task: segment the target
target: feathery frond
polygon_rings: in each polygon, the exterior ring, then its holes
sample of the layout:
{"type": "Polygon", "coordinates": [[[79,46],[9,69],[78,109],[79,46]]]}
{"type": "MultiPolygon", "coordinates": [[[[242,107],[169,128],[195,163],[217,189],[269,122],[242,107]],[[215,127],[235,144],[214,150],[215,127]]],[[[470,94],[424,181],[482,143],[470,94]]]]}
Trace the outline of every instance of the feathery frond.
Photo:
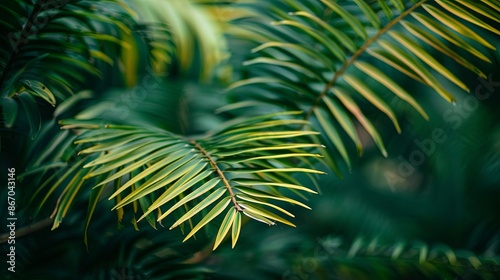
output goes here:
{"type": "Polygon", "coordinates": [[[2,36],[0,43],[0,97],[7,128],[13,127],[19,111],[27,113],[32,136],[40,129],[39,97],[52,106],[70,96],[91,80],[100,77],[101,64],[113,64],[114,58],[106,49],[118,49],[130,47],[127,43],[120,39],[121,34],[130,34],[133,21],[120,1],[42,0],[38,0],[33,4],[28,1],[8,1],[0,5],[4,18],[0,22],[0,27],[8,36],[2,36]]]}
{"type": "MultiPolygon", "coordinates": [[[[499,22],[494,18],[496,2],[486,0],[481,3],[470,1],[387,1],[334,1],[330,0],[310,1],[291,1],[273,1],[264,20],[273,20],[272,25],[253,20],[247,25],[262,37],[259,46],[253,49],[254,57],[245,62],[250,74],[249,78],[234,83],[229,89],[237,101],[254,100],[285,106],[290,110],[304,110],[303,118],[312,121],[315,128],[323,132],[323,142],[334,148],[350,168],[348,153],[341,137],[345,133],[355,144],[359,154],[362,150],[361,140],[356,128],[357,122],[367,131],[385,157],[387,153],[382,138],[360,105],[366,101],[385,114],[393,124],[397,132],[401,131],[397,117],[392,108],[376,89],[382,92],[390,92],[410,105],[424,118],[428,119],[427,113],[399,80],[400,76],[384,73],[379,62],[392,66],[396,71],[428,86],[449,102],[455,102],[455,97],[446,89],[451,83],[466,91],[470,91],[453,70],[444,66],[438,57],[443,54],[451,58],[462,67],[481,77],[486,77],[476,64],[471,63],[470,56],[486,62],[491,62],[483,49],[496,49],[474,30],[461,22],[465,21],[476,27],[498,34],[499,30],[488,23],[488,19],[499,22]],[[431,52],[424,47],[428,46],[436,51],[431,52]],[[449,82],[444,84],[442,77],[449,82]]],[[[337,169],[334,159],[327,159],[333,170],[337,169]]]]}
{"type": "Polygon", "coordinates": [[[89,219],[99,199],[107,189],[112,188],[109,198],[115,201],[114,209],[120,217],[128,207],[140,215],[137,221],[145,219],[154,227],[172,214],[176,214],[175,221],[169,229],[188,224],[190,228],[185,240],[189,239],[203,227],[223,213],[226,213],[216,237],[215,249],[232,228],[233,247],[239,235],[242,215],[272,226],[277,222],[294,226],[285,216],[295,216],[274,202],[285,202],[310,209],[305,204],[288,196],[293,193],[305,192],[316,193],[303,185],[292,174],[321,174],[313,160],[321,156],[312,151],[322,146],[310,143],[309,137],[317,132],[296,129],[308,123],[303,120],[290,119],[301,112],[285,112],[265,115],[231,122],[206,136],[189,139],[160,129],[98,123],[98,121],[66,120],[61,122],[63,129],[81,131],[75,142],[79,147],[79,155],[69,167],[58,170],[56,177],[52,176],[41,187],[52,185],[42,203],[59,188],[63,188],[53,215],[55,229],[65,216],[79,191],[92,188],[89,213],[89,219]]]}

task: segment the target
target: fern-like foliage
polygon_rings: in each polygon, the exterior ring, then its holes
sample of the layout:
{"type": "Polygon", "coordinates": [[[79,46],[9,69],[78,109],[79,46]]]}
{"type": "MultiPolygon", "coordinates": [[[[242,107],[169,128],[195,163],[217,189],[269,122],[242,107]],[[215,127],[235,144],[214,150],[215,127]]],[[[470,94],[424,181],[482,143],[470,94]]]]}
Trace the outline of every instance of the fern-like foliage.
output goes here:
{"type": "Polygon", "coordinates": [[[170,229],[180,226],[183,232],[185,223],[190,225],[185,241],[191,237],[208,223],[225,213],[215,240],[214,250],[229,232],[234,246],[240,233],[242,214],[271,226],[278,222],[293,226],[295,225],[282,216],[295,217],[291,213],[267,200],[281,201],[308,208],[305,204],[288,196],[294,193],[300,195],[299,191],[316,192],[305,187],[291,174],[323,174],[314,168],[320,155],[312,151],[321,146],[311,142],[309,137],[318,133],[297,128],[307,125],[307,121],[292,119],[301,112],[276,113],[233,121],[202,137],[185,138],[157,128],[104,124],[98,121],[66,120],[61,122],[63,129],[79,131],[75,142],[81,155],[71,158],[71,164],[65,164],[43,182],[34,197],[43,191],[45,195],[40,206],[58,190],[60,195],[53,213],[54,228],[58,227],[81,190],[91,191],[87,225],[101,196],[111,192],[109,199],[114,200],[119,220],[123,217],[124,211],[128,208],[139,215],[137,221],[145,219],[154,227],[172,214],[176,214],[176,218],[170,229]]]}
{"type": "Polygon", "coordinates": [[[0,96],[6,127],[12,127],[20,110],[27,113],[32,135],[40,130],[41,120],[38,99],[42,99],[52,106],[72,95],[75,90],[79,90],[92,79],[100,77],[102,64],[113,64],[116,59],[112,54],[118,54],[121,48],[131,46],[120,39],[121,34],[130,34],[133,21],[124,4],[117,1],[46,0],[35,1],[6,1],[0,5],[3,17],[0,23],[0,27],[5,34],[0,40],[0,96]]]}
{"type": "MultiPolygon", "coordinates": [[[[244,63],[248,66],[249,78],[235,82],[230,88],[236,100],[247,102],[249,100],[286,106],[290,110],[304,110],[303,118],[312,122],[318,130],[323,132],[323,142],[336,150],[350,168],[350,159],[341,135],[345,135],[355,143],[358,153],[362,153],[362,142],[356,127],[358,123],[367,131],[384,156],[388,156],[381,137],[364,111],[362,104],[367,101],[387,116],[393,124],[397,132],[401,131],[396,114],[383,93],[388,92],[408,103],[424,118],[428,118],[424,109],[399,80],[398,72],[428,86],[449,102],[456,101],[446,88],[451,84],[469,92],[467,86],[449,69],[440,62],[439,56],[444,55],[451,58],[460,66],[481,77],[486,77],[477,65],[471,62],[471,57],[487,62],[491,62],[483,49],[496,49],[468,25],[500,34],[490,23],[499,21],[498,13],[500,6],[497,1],[449,1],[445,0],[431,1],[426,0],[414,1],[323,0],[289,1],[273,1],[264,20],[273,22],[250,21],[247,28],[260,35],[257,40],[260,45],[253,49],[254,57],[244,63]],[[397,72],[390,74],[383,70],[384,64],[391,66],[397,72]]],[[[339,173],[336,161],[329,154],[325,160],[339,173]]]]}
{"type": "MultiPolygon", "coordinates": [[[[52,98],[56,107],[53,120],[27,119],[38,123],[38,137],[30,142],[23,163],[24,173],[19,178],[25,182],[35,182],[38,187],[33,193],[30,201],[36,215],[40,213],[45,205],[55,203],[52,215],[54,229],[58,227],[73,206],[83,198],[88,199],[86,230],[90,225],[90,220],[100,200],[108,198],[114,201],[119,222],[123,220],[129,208],[133,216],[132,221],[137,229],[139,220],[145,219],[154,227],[173,212],[177,218],[171,228],[180,226],[183,232],[187,221],[190,227],[187,239],[224,212],[225,217],[217,234],[214,250],[230,231],[234,246],[239,236],[243,215],[270,225],[280,222],[294,226],[291,222],[275,212],[293,217],[291,213],[267,200],[307,206],[288,196],[299,191],[314,192],[301,184],[291,173],[323,173],[315,169],[316,161],[307,159],[320,157],[311,151],[321,146],[308,142],[308,137],[318,133],[299,129],[308,122],[292,118],[297,112],[270,115],[240,120],[203,137],[185,137],[160,128],[137,110],[139,120],[129,123],[119,112],[106,110],[114,117],[108,120],[101,114],[103,106],[109,106],[112,95],[82,91],[69,97],[73,93],[71,89],[52,98]],[[56,121],[75,115],[78,120],[62,120],[64,130],[58,131],[56,121]]],[[[170,96],[154,98],[164,84],[156,73],[176,76],[192,70],[195,78],[209,79],[223,56],[224,43],[216,26],[200,8],[192,3],[183,1],[159,1],[145,5],[130,1],[131,9],[120,1],[110,3],[100,1],[104,6],[114,4],[116,9],[127,12],[121,19],[134,18],[134,33],[124,32],[116,37],[98,34],[82,48],[95,48],[102,59],[108,62],[117,62],[118,69],[123,71],[125,85],[140,90],[148,96],[148,102],[156,102],[163,106],[176,106],[162,102],[170,96]],[[113,42],[132,47],[115,52],[113,57],[106,56],[97,40],[101,38],[114,38],[113,42]],[[189,17],[192,12],[204,19],[189,17]],[[150,67],[145,76],[141,69],[150,67]]],[[[92,73],[116,77],[116,71],[106,71],[86,61],[85,53],[79,49],[75,55],[63,38],[53,38],[55,45],[60,39],[69,53],[60,53],[59,58],[87,69],[93,68],[92,73]]],[[[122,27],[123,23],[107,17],[91,5],[89,14],[85,14],[91,26],[102,32],[106,30],[99,26],[101,20],[122,27]]],[[[85,29],[69,30],[73,25],[67,22],[68,34],[84,38],[85,29]]],[[[170,120],[162,107],[157,114],[160,123],[170,120]]],[[[67,17],[80,19],[80,10],[66,11],[67,17]]],[[[72,76],[80,73],[53,67],[59,72],[72,76]]],[[[45,76],[41,76],[44,82],[39,84],[52,94],[45,76]]],[[[88,85],[87,75],[82,69],[82,88],[88,85]]],[[[173,96],[176,92],[170,90],[161,93],[173,96]]],[[[65,75],[62,80],[70,82],[65,75]]],[[[56,10],[65,10],[63,5],[56,10]]]]}
{"type": "MultiPolygon", "coordinates": [[[[400,127],[394,110],[375,88],[380,88],[407,102],[426,119],[427,113],[396,77],[380,69],[384,62],[399,74],[403,74],[432,88],[450,103],[455,99],[446,89],[449,83],[468,91],[464,83],[439,61],[438,54],[448,55],[459,65],[482,77],[484,73],[470,61],[471,56],[489,63],[483,48],[495,48],[462,22],[466,21],[480,28],[499,34],[490,22],[500,20],[495,16],[500,8],[497,1],[427,1],[312,0],[302,1],[272,1],[266,20],[272,20],[274,25],[260,22],[248,28],[261,44],[253,50],[255,57],[247,61],[249,77],[236,82],[229,88],[233,93],[232,98],[242,102],[226,106],[224,110],[247,108],[250,103],[254,112],[265,106],[280,104],[279,113],[237,119],[201,136],[184,136],[148,123],[147,118],[132,124],[125,121],[118,123],[98,117],[108,103],[97,110],[90,101],[81,115],[73,111],[75,118],[61,121],[63,131],[53,134],[55,121],[45,123],[36,142],[32,144],[24,167],[29,167],[19,180],[27,178],[37,186],[32,198],[36,214],[49,202],[55,204],[52,215],[54,228],[58,227],[80,197],[88,200],[86,228],[102,198],[113,200],[119,222],[132,212],[132,223],[138,228],[137,222],[144,219],[155,229],[158,223],[168,222],[171,229],[178,227],[190,238],[211,222],[219,224],[213,248],[217,248],[226,237],[231,236],[233,248],[241,231],[242,219],[246,217],[271,225],[277,222],[294,226],[285,216],[294,217],[279,204],[285,202],[309,208],[292,196],[304,192],[315,193],[297,178],[324,173],[317,170],[319,156],[316,150],[325,143],[334,149],[350,167],[350,161],[343,137],[350,137],[361,154],[362,142],[357,126],[362,125],[382,152],[387,155],[382,139],[363,108],[363,99],[387,115],[399,133],[400,127]],[[49,143],[48,148],[38,149],[42,142],[49,143]],[[84,118],[86,112],[93,116],[84,118]]],[[[2,107],[9,124],[13,125],[17,109],[17,98],[28,98],[35,109],[34,95],[54,105],[60,100],[55,116],[88,97],[88,91],[70,97],[73,85],[86,83],[88,76],[101,73],[92,59],[118,64],[123,69],[127,87],[137,85],[147,91],[155,75],[146,76],[141,86],[137,69],[148,65],[151,56],[154,71],[176,76],[178,70],[183,73],[200,64],[200,69],[194,69],[198,76],[208,79],[224,55],[222,37],[196,5],[180,1],[154,1],[131,10],[120,1],[40,1],[34,3],[18,1],[0,6],[16,18],[27,10],[31,15],[24,25],[9,27],[23,39],[32,21],[45,13],[55,18],[26,38],[31,39],[14,54],[3,44],[1,66],[2,107]],[[121,21],[137,17],[145,27],[144,48],[121,21]],[[138,52],[119,49],[120,58],[109,57],[102,46],[110,47],[107,43],[137,47],[138,52]],[[203,15],[202,20],[192,21],[186,9],[197,15],[203,15]],[[118,22],[112,14],[125,11],[118,22]],[[29,51],[32,42],[43,49],[29,51]],[[55,3],[61,4],[42,12],[42,8],[55,3]],[[76,71],[66,71],[65,65],[72,65],[76,71]],[[34,77],[34,73],[45,73],[40,77],[34,77]]],[[[341,174],[332,153],[326,153],[324,159],[333,171],[341,174]]],[[[36,118],[29,117],[33,128],[42,126],[36,118]]],[[[169,114],[167,103],[166,107],[159,115],[169,114]]]]}

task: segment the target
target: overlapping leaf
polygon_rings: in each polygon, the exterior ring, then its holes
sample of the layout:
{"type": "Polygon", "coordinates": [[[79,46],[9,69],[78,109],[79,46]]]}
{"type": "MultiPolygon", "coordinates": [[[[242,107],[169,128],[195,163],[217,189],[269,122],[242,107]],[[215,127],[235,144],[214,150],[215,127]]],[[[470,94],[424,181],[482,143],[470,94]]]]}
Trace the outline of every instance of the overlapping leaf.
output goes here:
{"type": "MultiPolygon", "coordinates": [[[[251,74],[248,79],[236,82],[229,89],[238,100],[257,100],[273,104],[280,104],[292,109],[304,109],[304,119],[313,121],[323,133],[325,143],[329,143],[350,167],[347,150],[341,140],[344,133],[355,143],[359,153],[363,150],[355,127],[357,122],[368,132],[384,155],[386,155],[384,145],[375,127],[365,116],[360,105],[366,100],[389,118],[399,133],[400,129],[397,117],[386,96],[374,90],[379,88],[405,101],[427,120],[427,114],[419,103],[405,88],[396,75],[389,76],[380,69],[380,65],[387,64],[399,72],[430,87],[450,103],[456,100],[447,89],[451,83],[466,91],[470,90],[454,72],[443,65],[439,58],[443,54],[450,57],[463,67],[484,78],[484,73],[467,58],[473,56],[489,63],[483,48],[496,49],[475,31],[484,29],[499,35],[499,30],[488,22],[499,20],[493,16],[498,8],[496,1],[430,1],[426,0],[414,1],[368,1],[364,0],[348,1],[319,0],[299,1],[273,1],[263,21],[273,21],[271,25],[266,22],[254,21],[249,27],[262,35],[261,44],[253,50],[255,54],[246,64],[251,74]],[[468,28],[463,22],[469,23],[468,28]],[[366,79],[358,78],[365,75],[366,79]]],[[[328,159],[333,170],[338,170],[334,160],[328,159]]]]}
{"type": "Polygon", "coordinates": [[[0,5],[2,16],[0,24],[3,34],[0,41],[0,105],[5,108],[4,115],[8,129],[14,125],[19,108],[30,111],[29,118],[32,134],[38,131],[40,119],[32,109],[38,111],[37,101],[38,97],[53,106],[72,95],[74,90],[80,90],[85,83],[100,76],[100,70],[103,64],[114,64],[114,57],[105,49],[114,48],[118,49],[130,47],[119,34],[131,34],[129,26],[132,22],[132,18],[118,1],[92,1],[70,0],[49,1],[39,0],[33,4],[29,1],[7,1],[0,5]]]}
{"type": "Polygon", "coordinates": [[[105,193],[111,193],[108,198],[115,201],[115,206],[120,220],[128,209],[139,215],[134,222],[146,219],[153,227],[165,220],[171,223],[170,229],[180,226],[183,231],[188,230],[185,241],[219,216],[225,216],[216,235],[215,249],[230,231],[234,246],[240,233],[242,214],[271,226],[278,222],[294,226],[285,216],[295,217],[279,205],[283,202],[310,209],[305,204],[291,197],[302,192],[316,193],[292,176],[300,173],[312,175],[324,173],[316,169],[320,155],[314,152],[322,146],[311,142],[309,137],[318,133],[299,129],[308,122],[294,119],[301,112],[284,112],[233,121],[206,136],[188,139],[160,129],[104,124],[94,121],[67,120],[62,122],[62,128],[84,132],[75,141],[79,148],[79,155],[70,167],[59,172],[56,178],[51,178],[39,189],[43,189],[51,182],[50,190],[46,191],[44,202],[58,188],[63,188],[53,215],[55,228],[65,216],[77,193],[83,189],[92,190],[88,213],[90,218],[99,199],[105,193]]]}

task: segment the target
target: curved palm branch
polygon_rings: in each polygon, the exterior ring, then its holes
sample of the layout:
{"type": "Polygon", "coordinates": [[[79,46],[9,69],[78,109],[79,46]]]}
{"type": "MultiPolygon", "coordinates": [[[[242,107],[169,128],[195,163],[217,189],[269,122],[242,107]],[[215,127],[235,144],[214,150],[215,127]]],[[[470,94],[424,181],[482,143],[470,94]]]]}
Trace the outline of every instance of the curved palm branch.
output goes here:
{"type": "Polygon", "coordinates": [[[300,195],[299,191],[316,193],[305,187],[291,174],[323,174],[315,168],[316,159],[321,157],[312,151],[321,145],[310,143],[310,136],[318,133],[297,128],[308,124],[303,120],[292,119],[298,112],[285,112],[265,115],[231,122],[206,136],[189,139],[157,128],[103,124],[98,121],[66,120],[61,122],[63,130],[85,131],[76,138],[80,157],[70,158],[71,163],[59,169],[42,184],[33,197],[37,196],[43,190],[45,194],[37,210],[60,188],[60,195],[53,213],[54,228],[58,227],[81,189],[91,189],[87,225],[100,197],[111,191],[109,198],[115,201],[115,209],[121,221],[125,209],[129,208],[140,215],[138,221],[145,219],[154,227],[173,213],[178,214],[170,229],[180,226],[184,232],[184,223],[189,224],[190,230],[185,239],[186,241],[208,223],[225,213],[217,234],[214,250],[231,230],[233,248],[238,238],[243,215],[272,226],[277,222],[293,226],[295,225],[281,216],[295,217],[291,213],[277,205],[276,202],[285,202],[308,208],[305,204],[289,197],[293,193],[300,195]]]}
{"type": "Polygon", "coordinates": [[[120,34],[131,34],[129,27],[133,22],[122,2],[117,1],[37,0],[34,4],[30,1],[8,1],[0,5],[3,17],[0,21],[0,27],[7,35],[0,38],[0,97],[6,126],[10,129],[14,124],[19,110],[18,102],[28,114],[32,134],[40,129],[40,115],[37,101],[38,97],[53,106],[58,102],[72,95],[74,90],[80,90],[90,79],[99,77],[103,63],[112,65],[115,59],[112,55],[118,49],[130,46],[120,38],[120,34]],[[113,52],[105,51],[113,48],[113,52]]]}
{"type": "MultiPolygon", "coordinates": [[[[312,121],[324,135],[324,143],[335,148],[350,168],[348,152],[340,136],[342,130],[354,142],[358,152],[362,153],[362,144],[356,126],[355,120],[367,131],[384,156],[388,156],[382,140],[373,124],[365,115],[359,104],[362,100],[366,100],[385,114],[392,122],[398,133],[400,128],[396,115],[390,105],[374,89],[374,85],[380,86],[380,92],[389,92],[408,103],[427,120],[427,114],[418,102],[398,80],[399,76],[384,74],[382,62],[411,78],[428,86],[449,102],[454,102],[455,98],[447,89],[448,84],[442,83],[443,78],[465,91],[469,91],[466,85],[449,69],[442,64],[437,57],[443,54],[451,58],[459,65],[482,77],[486,76],[468,57],[490,63],[483,49],[496,49],[463,22],[500,35],[499,30],[487,22],[500,22],[497,16],[500,7],[496,1],[430,1],[426,0],[414,1],[369,1],[365,0],[345,1],[322,0],[300,1],[289,0],[285,1],[274,1],[270,8],[269,17],[274,21],[272,25],[251,21],[248,28],[261,35],[260,45],[252,50],[256,57],[245,62],[249,69],[250,77],[236,82],[229,88],[238,100],[249,100],[284,105],[291,110],[300,109],[304,111],[304,119],[312,121]],[[432,48],[436,52],[429,52],[426,47],[432,48]],[[252,88],[248,85],[259,85],[252,88]]],[[[335,161],[326,154],[326,159],[333,170],[338,170],[335,161]]]]}

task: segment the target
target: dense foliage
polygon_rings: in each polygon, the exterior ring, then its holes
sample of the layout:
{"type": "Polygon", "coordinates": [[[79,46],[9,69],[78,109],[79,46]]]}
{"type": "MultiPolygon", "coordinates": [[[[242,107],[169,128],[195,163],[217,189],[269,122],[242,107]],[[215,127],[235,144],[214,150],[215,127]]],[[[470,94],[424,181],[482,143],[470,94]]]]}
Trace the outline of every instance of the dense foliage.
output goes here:
{"type": "MultiPolygon", "coordinates": [[[[151,0],[14,0],[1,3],[0,40],[1,170],[16,169],[16,273],[5,273],[7,279],[224,279],[403,279],[427,278],[494,279],[500,276],[499,254],[500,134],[497,90],[500,86],[499,64],[500,4],[497,0],[468,1],[462,0],[307,0],[253,1],[151,0]]],[[[8,250],[8,233],[0,236],[1,247],[8,250]]],[[[9,184],[0,195],[7,202],[9,184]]],[[[1,210],[2,221],[11,214],[1,210]]]]}

